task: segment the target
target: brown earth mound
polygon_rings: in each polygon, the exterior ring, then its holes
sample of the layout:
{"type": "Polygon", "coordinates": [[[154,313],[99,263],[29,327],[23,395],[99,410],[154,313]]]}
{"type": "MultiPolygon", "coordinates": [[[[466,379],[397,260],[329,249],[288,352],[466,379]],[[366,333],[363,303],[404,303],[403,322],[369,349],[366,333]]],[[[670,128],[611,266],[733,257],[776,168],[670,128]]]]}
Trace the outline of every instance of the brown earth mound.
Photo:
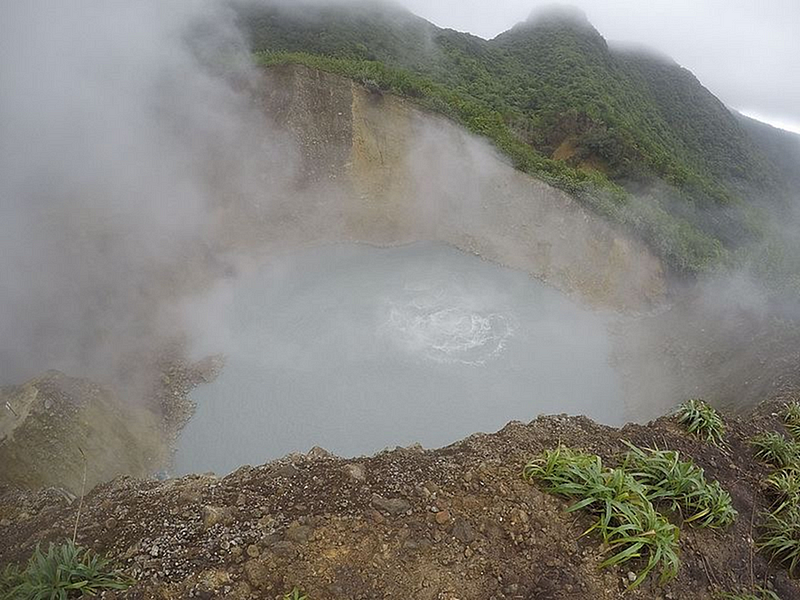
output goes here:
{"type": "MultiPolygon", "coordinates": [[[[85,499],[78,535],[81,544],[117,559],[139,582],[118,598],[277,598],[296,586],[304,589],[312,600],[393,598],[402,599],[609,599],[614,598],[679,599],[712,598],[717,591],[767,585],[785,599],[800,598],[800,586],[754,549],[759,512],[767,507],[759,486],[768,469],[754,460],[746,440],[759,430],[781,428],[774,403],[764,405],[748,418],[728,420],[727,451],[709,446],[685,434],[670,418],[614,430],[581,417],[542,417],[529,424],[511,423],[495,435],[478,434],[442,450],[400,449],[350,461],[331,456],[319,448],[256,468],[246,466],[221,479],[207,474],[160,482],[123,478],[94,489],[85,499]],[[600,455],[611,464],[625,449],[622,439],[644,446],[676,449],[705,469],[707,478],[719,480],[730,493],[740,516],[727,532],[681,526],[681,568],[678,578],[660,588],[652,577],[641,588],[625,593],[630,569],[597,569],[605,550],[596,536],[581,536],[591,522],[585,515],[564,513],[568,504],[521,480],[522,466],[537,453],[561,443],[600,455]]],[[[71,534],[78,505],[52,489],[36,493],[0,489],[0,565],[25,561],[37,543],[62,540],[71,534]]]]}

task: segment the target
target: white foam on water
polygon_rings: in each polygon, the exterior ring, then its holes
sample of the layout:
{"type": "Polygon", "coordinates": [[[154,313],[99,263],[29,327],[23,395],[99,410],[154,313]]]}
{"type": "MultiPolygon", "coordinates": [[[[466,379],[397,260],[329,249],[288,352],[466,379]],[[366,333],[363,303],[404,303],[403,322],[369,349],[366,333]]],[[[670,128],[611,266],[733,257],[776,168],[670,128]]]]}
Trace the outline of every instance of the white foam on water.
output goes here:
{"type": "Polygon", "coordinates": [[[513,315],[493,312],[482,306],[478,298],[459,289],[449,289],[439,286],[434,288],[418,289],[407,289],[403,298],[387,301],[388,318],[381,328],[382,332],[407,352],[439,363],[458,363],[475,366],[482,366],[502,353],[515,329],[513,315]]]}

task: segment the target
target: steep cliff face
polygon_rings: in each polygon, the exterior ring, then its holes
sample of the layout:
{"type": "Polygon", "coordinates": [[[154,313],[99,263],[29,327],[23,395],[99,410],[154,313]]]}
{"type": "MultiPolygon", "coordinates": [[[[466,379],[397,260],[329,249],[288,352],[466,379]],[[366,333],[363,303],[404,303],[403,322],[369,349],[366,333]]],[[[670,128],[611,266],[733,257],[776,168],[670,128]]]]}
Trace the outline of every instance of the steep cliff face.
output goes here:
{"type": "Polygon", "coordinates": [[[513,169],[488,143],[473,136],[446,119],[422,111],[406,100],[375,92],[343,78],[300,66],[283,66],[265,70],[264,94],[260,100],[268,117],[287,130],[298,147],[296,182],[308,200],[287,202],[259,225],[258,237],[272,244],[290,242],[305,244],[353,240],[385,245],[425,240],[442,241],[507,266],[520,269],[594,305],[619,309],[639,309],[651,306],[663,297],[665,285],[660,263],[644,245],[579,206],[570,196],[513,169]]]}

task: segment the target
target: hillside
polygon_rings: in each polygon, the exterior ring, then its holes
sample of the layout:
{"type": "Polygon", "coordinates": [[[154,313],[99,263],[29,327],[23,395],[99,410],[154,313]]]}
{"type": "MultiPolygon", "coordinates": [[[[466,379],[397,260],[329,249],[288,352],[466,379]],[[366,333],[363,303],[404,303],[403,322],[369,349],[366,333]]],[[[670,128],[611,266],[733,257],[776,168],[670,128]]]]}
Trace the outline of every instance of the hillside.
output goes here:
{"type": "Polygon", "coordinates": [[[272,2],[240,10],[240,19],[263,63],[300,62],[346,75],[407,96],[464,124],[474,132],[487,136],[520,168],[568,191],[601,214],[635,231],[677,272],[697,273],[725,261],[729,253],[764,236],[763,224],[752,200],[765,195],[779,200],[787,198],[793,182],[769,149],[779,137],[763,131],[755,135],[764,143],[754,143],[753,133],[688,71],[667,59],[649,53],[610,46],[582,14],[559,10],[537,14],[491,41],[435,26],[392,4],[354,3],[332,6],[272,2]]]}

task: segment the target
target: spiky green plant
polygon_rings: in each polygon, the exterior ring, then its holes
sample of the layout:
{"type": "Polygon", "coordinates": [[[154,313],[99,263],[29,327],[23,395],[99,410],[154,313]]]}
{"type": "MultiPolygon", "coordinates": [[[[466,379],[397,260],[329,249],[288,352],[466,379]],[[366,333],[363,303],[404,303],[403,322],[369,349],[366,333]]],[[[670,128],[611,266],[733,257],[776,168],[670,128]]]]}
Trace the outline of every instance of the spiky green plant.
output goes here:
{"type": "Polygon", "coordinates": [[[800,508],[794,506],[780,511],[774,511],[767,514],[762,527],[763,532],[757,543],[757,547],[765,552],[770,558],[787,566],[790,576],[794,576],[797,567],[800,562],[800,508]]]}
{"type": "Polygon", "coordinates": [[[701,438],[717,446],[724,446],[725,425],[719,413],[711,406],[702,399],[690,399],[678,407],[676,414],[678,423],[684,425],[688,432],[701,438]]]}
{"type": "Polygon", "coordinates": [[[630,449],[625,458],[623,465],[644,487],[646,498],[657,505],[667,504],[673,511],[681,512],[686,522],[695,526],[721,528],[731,525],[737,516],[737,512],[733,507],[729,493],[722,489],[718,482],[707,483],[703,470],[690,461],[682,461],[677,451],[640,448],[628,442],[624,442],[630,449]]]}
{"type": "Polygon", "coordinates": [[[793,469],[784,469],[771,473],[764,481],[764,487],[766,488],[768,495],[772,496],[775,500],[773,512],[779,512],[791,506],[800,506],[800,473],[793,469]]]}
{"type": "Polygon", "coordinates": [[[132,584],[132,580],[111,566],[111,562],[69,540],[59,545],[50,544],[46,553],[37,546],[25,569],[21,570],[13,567],[8,568],[3,574],[0,586],[0,600],[65,600],[87,596],[94,596],[104,590],[125,590],[132,584]]]}
{"type": "Polygon", "coordinates": [[[791,401],[785,405],[784,412],[784,425],[791,435],[796,439],[800,439],[800,404],[796,401],[791,401]]]}
{"type": "Polygon", "coordinates": [[[592,514],[596,519],[583,535],[596,531],[614,554],[601,563],[601,567],[623,564],[635,559],[645,559],[646,563],[629,587],[637,588],[654,569],[660,569],[660,582],[664,582],[676,576],[680,565],[677,550],[679,530],[660,515],[646,497],[643,486],[622,469],[604,469],[600,457],[576,452],[562,445],[555,449],[545,451],[542,456],[530,462],[523,470],[524,478],[541,482],[548,492],[577,500],[567,510],[571,512],[583,509],[592,514]]]}
{"type": "Polygon", "coordinates": [[[309,600],[308,596],[305,593],[301,592],[299,588],[295,587],[292,591],[287,593],[283,595],[283,600],[309,600]]]}
{"type": "Polygon", "coordinates": [[[719,595],[720,600],[781,600],[777,594],[772,591],[759,587],[753,592],[729,593],[723,593],[719,595]]]}
{"type": "Polygon", "coordinates": [[[789,440],[779,433],[775,432],[764,432],[753,437],[750,441],[751,445],[755,450],[755,454],[756,458],[774,466],[780,469],[792,468],[798,465],[798,458],[800,458],[800,444],[789,440]]]}

